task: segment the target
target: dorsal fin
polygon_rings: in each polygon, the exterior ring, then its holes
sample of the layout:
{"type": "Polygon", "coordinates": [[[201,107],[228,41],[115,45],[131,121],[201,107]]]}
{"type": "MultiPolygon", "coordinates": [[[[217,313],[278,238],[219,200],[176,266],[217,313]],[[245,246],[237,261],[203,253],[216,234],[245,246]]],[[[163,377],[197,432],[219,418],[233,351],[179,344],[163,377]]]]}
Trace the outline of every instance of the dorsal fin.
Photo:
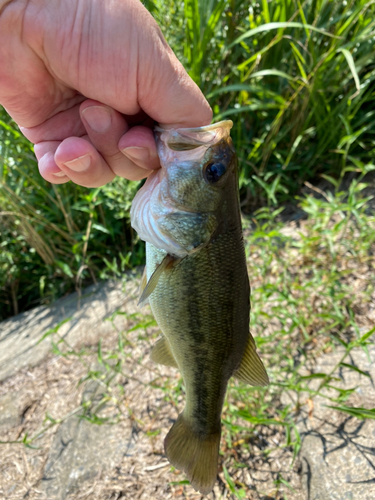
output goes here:
{"type": "Polygon", "coordinates": [[[162,338],[158,340],[152,349],[151,358],[154,362],[168,366],[179,368],[175,360],[171,351],[169,343],[166,337],[162,337],[162,338]]]}
{"type": "Polygon", "coordinates": [[[254,386],[265,386],[269,384],[269,379],[266,371],[263,364],[256,351],[256,346],[254,340],[249,333],[249,339],[245,349],[243,357],[239,369],[232,375],[242,381],[254,386]]]}
{"type": "Polygon", "coordinates": [[[144,288],[138,303],[137,305],[141,307],[146,304],[149,297],[155,289],[162,273],[173,263],[178,259],[168,254],[162,259],[162,261],[156,268],[152,274],[149,280],[144,288]]]}

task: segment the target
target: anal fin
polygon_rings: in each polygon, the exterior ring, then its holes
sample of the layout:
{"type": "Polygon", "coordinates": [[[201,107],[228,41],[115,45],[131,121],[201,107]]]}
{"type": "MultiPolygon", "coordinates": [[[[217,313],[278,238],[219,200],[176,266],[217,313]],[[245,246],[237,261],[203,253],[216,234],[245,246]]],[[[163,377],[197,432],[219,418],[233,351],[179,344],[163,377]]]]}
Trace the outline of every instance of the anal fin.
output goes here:
{"type": "Polygon", "coordinates": [[[163,337],[157,341],[152,350],[151,355],[151,359],[155,362],[164,365],[179,368],[172,354],[168,340],[164,337],[163,337]]]}
{"type": "Polygon", "coordinates": [[[246,346],[240,366],[237,371],[233,375],[234,377],[253,386],[267,386],[269,383],[269,379],[266,371],[263,364],[256,351],[256,346],[254,340],[250,334],[248,342],[246,346]]]}

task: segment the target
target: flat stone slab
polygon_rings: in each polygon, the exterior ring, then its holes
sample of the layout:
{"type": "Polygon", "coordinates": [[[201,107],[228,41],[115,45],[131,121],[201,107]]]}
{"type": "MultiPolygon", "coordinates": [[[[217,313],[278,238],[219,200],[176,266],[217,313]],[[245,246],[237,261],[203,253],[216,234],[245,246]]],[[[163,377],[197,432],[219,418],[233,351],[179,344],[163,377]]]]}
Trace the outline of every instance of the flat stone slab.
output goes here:
{"type": "MultiPolygon", "coordinates": [[[[104,470],[114,469],[120,464],[122,459],[134,445],[132,441],[132,427],[130,421],[126,427],[122,426],[120,433],[117,425],[96,425],[82,418],[78,415],[73,415],[60,425],[52,443],[39,487],[48,499],[59,500],[65,500],[68,495],[73,493],[86,481],[92,481],[104,470]]],[[[103,387],[96,382],[92,381],[86,386],[83,396],[83,402],[96,400],[99,404],[104,392],[103,387]]],[[[98,414],[110,419],[117,409],[105,406],[98,414]]]]}
{"type": "MultiPolygon", "coordinates": [[[[108,318],[119,308],[126,305],[126,312],[136,311],[138,281],[134,281],[134,275],[129,274],[129,279],[123,282],[106,282],[91,286],[84,290],[80,297],[77,292],[58,300],[51,306],[42,306],[20,314],[0,323],[0,382],[11,376],[22,368],[36,366],[51,352],[51,341],[48,336],[41,340],[49,331],[58,330],[58,335],[73,347],[84,344],[92,344],[101,337],[113,330],[109,321],[102,321],[108,318]]],[[[121,322],[121,318],[117,317],[114,321],[121,322]]]]}

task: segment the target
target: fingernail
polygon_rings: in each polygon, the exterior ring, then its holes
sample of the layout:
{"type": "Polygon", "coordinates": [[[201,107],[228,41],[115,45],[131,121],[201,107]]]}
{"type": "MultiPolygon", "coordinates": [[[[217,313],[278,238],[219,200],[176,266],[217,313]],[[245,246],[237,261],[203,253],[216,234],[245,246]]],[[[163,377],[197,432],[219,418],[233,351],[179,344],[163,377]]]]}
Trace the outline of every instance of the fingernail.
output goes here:
{"type": "Polygon", "coordinates": [[[147,148],[139,147],[129,147],[124,149],[123,148],[122,152],[131,159],[138,160],[142,160],[142,161],[146,160],[150,157],[150,153],[148,149],[147,148]]]}
{"type": "Polygon", "coordinates": [[[63,177],[67,175],[62,171],[60,171],[52,174],[57,177],[63,177]]]}
{"type": "Polygon", "coordinates": [[[91,163],[91,157],[88,153],[86,155],[79,157],[74,160],[65,162],[64,165],[70,169],[75,172],[83,172],[88,169],[91,163]]]}
{"type": "Polygon", "coordinates": [[[98,133],[104,133],[110,129],[111,123],[111,114],[109,110],[105,107],[101,106],[93,106],[83,109],[82,114],[91,129],[98,133]]]}

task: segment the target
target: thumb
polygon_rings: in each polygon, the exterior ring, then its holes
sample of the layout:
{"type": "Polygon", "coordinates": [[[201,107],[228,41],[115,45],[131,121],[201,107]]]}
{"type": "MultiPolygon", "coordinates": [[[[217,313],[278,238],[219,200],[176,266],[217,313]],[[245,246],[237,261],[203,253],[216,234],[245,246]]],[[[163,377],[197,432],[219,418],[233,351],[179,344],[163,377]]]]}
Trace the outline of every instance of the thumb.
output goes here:
{"type": "Polygon", "coordinates": [[[182,65],[166,42],[159,28],[155,23],[149,33],[148,41],[140,41],[140,53],[138,65],[138,101],[141,108],[162,126],[167,128],[190,127],[197,127],[210,124],[212,119],[212,111],[207,101],[199,88],[188,75],[182,65]]]}

